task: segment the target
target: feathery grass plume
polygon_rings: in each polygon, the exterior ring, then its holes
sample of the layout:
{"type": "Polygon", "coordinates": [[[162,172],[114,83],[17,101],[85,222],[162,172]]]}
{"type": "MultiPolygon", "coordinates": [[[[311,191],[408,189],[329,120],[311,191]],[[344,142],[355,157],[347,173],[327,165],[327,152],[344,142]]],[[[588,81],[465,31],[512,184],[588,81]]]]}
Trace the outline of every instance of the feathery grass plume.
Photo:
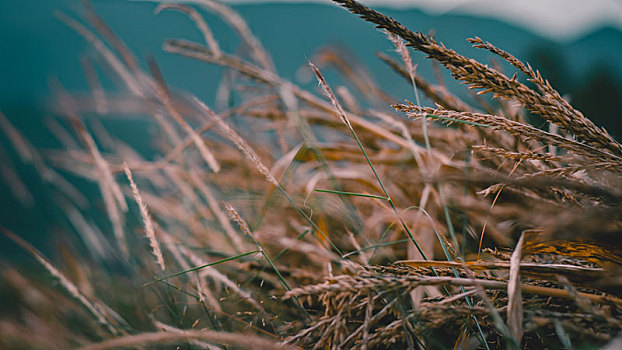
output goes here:
{"type": "MultiPolygon", "coordinates": [[[[576,129],[586,128],[600,135],[602,141],[601,146],[619,152],[621,147],[617,141],[603,129],[597,127],[587,118],[580,112],[571,106],[550,84],[547,80],[543,79],[539,71],[534,71],[529,64],[525,64],[509,53],[498,48],[489,42],[483,42],[479,37],[467,39],[474,47],[485,49],[499,56],[520,70],[527,77],[529,82],[534,83],[545,97],[551,100],[551,104],[557,104],[570,118],[564,115],[559,116],[556,114],[551,115],[551,120],[545,118],[553,123],[569,131],[574,134],[580,135],[582,131],[576,129]]],[[[516,80],[514,76],[512,80],[516,80]]]]}
{"type": "Polygon", "coordinates": [[[109,113],[108,109],[107,104],[105,93],[97,74],[96,70],[93,63],[91,59],[83,55],[80,60],[85,76],[90,87],[93,93],[93,99],[95,103],[95,109],[98,114],[103,115],[109,113]]]}
{"type": "Polygon", "coordinates": [[[61,12],[56,12],[55,15],[60,21],[75,31],[94,47],[102,56],[111,67],[118,75],[132,93],[138,96],[144,96],[142,89],[137,79],[133,76],[131,72],[115,54],[106,46],[104,42],[85,26],[83,24],[61,12]]]}
{"type": "MultiPolygon", "coordinates": [[[[415,270],[413,274],[379,275],[373,276],[367,273],[356,276],[343,275],[334,277],[329,281],[319,285],[313,285],[295,289],[290,292],[286,293],[285,297],[311,295],[326,292],[349,292],[358,293],[363,291],[384,290],[393,290],[401,288],[411,289],[420,285],[450,285],[479,286],[492,289],[507,290],[508,283],[497,278],[482,276],[476,279],[471,278],[440,276],[431,276],[421,275],[422,270],[415,270]]],[[[520,284],[521,292],[537,295],[570,299],[574,298],[572,293],[562,289],[546,287],[536,285],[520,284]]],[[[580,292],[576,294],[594,302],[612,303],[618,305],[622,305],[622,299],[614,296],[606,295],[598,295],[580,292]]],[[[450,269],[443,273],[453,273],[450,269]]]]}
{"type": "Polygon", "coordinates": [[[197,98],[193,96],[193,102],[200,107],[203,112],[213,120],[215,121],[218,126],[222,129],[226,137],[233,142],[236,146],[253,164],[256,168],[265,178],[269,182],[276,186],[280,186],[277,181],[255,152],[242,137],[241,137],[226,123],[202,102],[197,98]]]}
{"type": "Polygon", "coordinates": [[[507,159],[518,160],[520,159],[535,160],[550,162],[558,162],[563,161],[567,163],[571,163],[573,159],[569,157],[565,157],[557,156],[553,154],[549,153],[543,153],[532,151],[518,152],[514,152],[506,150],[501,148],[491,147],[480,145],[473,145],[472,150],[480,152],[487,153],[495,154],[502,157],[507,159]]]}
{"type": "Polygon", "coordinates": [[[160,246],[155,234],[154,226],[146,205],[133,179],[132,174],[125,161],[123,164],[125,174],[129,182],[135,200],[139,207],[139,209],[143,222],[145,230],[145,234],[148,238],[152,249],[152,253],[156,258],[157,263],[164,272],[165,268],[165,263],[160,246]]]}
{"type": "MultiPolygon", "coordinates": [[[[421,106],[421,103],[419,97],[418,89],[415,78],[415,74],[416,66],[413,64],[411,56],[402,38],[388,31],[384,31],[389,39],[394,45],[399,55],[401,56],[403,64],[409,76],[415,97],[416,105],[421,106]]],[[[422,127],[424,138],[425,146],[428,151],[431,149],[428,132],[428,123],[426,117],[421,118],[422,123],[422,127]]]]}
{"type": "Polygon", "coordinates": [[[254,239],[251,231],[246,221],[241,217],[237,211],[231,204],[227,203],[225,203],[225,207],[227,211],[227,213],[229,217],[232,221],[236,222],[244,234],[250,238],[254,239]]]}
{"type": "Polygon", "coordinates": [[[13,146],[23,162],[27,163],[31,163],[34,161],[34,157],[32,153],[32,147],[23,137],[15,127],[0,110],[0,127],[13,146]]]}
{"type": "Polygon", "coordinates": [[[220,47],[218,43],[215,39],[209,27],[202,16],[193,8],[189,6],[180,4],[170,3],[163,3],[158,5],[154,11],[155,14],[159,14],[164,10],[176,10],[182,12],[195,22],[197,27],[201,33],[209,48],[213,53],[216,59],[220,56],[221,52],[220,47]]]}
{"type": "Polygon", "coordinates": [[[87,220],[77,208],[67,202],[66,204],[62,206],[67,218],[75,229],[81,236],[87,248],[93,256],[103,260],[109,259],[110,254],[110,245],[104,238],[102,233],[97,226],[87,220]]]}
{"type": "Polygon", "coordinates": [[[240,252],[244,246],[243,241],[233,228],[230,223],[226,214],[223,212],[209,187],[209,185],[201,181],[199,174],[197,172],[193,172],[189,175],[190,180],[206,200],[209,207],[224,230],[226,234],[233,244],[235,251],[240,252]]]}
{"type": "Polygon", "coordinates": [[[80,148],[76,139],[66,128],[64,125],[55,118],[47,118],[45,121],[46,127],[63,146],[67,150],[79,150],[80,148]]]}
{"type": "Polygon", "coordinates": [[[313,63],[309,62],[309,65],[317,78],[320,85],[324,93],[329,99],[331,103],[333,108],[337,113],[338,117],[341,118],[342,122],[350,129],[352,129],[352,126],[345,112],[341,106],[341,104],[337,101],[336,97],[322,75],[318,69],[313,63]]]}
{"type": "MultiPolygon", "coordinates": [[[[417,88],[415,84],[415,74],[416,66],[413,64],[411,56],[402,38],[390,32],[385,30],[385,33],[388,38],[394,45],[397,52],[400,56],[403,64],[408,75],[415,90],[415,95],[417,95],[416,90],[417,88]]],[[[420,103],[417,99],[417,105],[420,105],[420,103]]]]}
{"type": "Polygon", "coordinates": [[[387,192],[374,167],[351,124],[348,117],[333,93],[332,90],[325,80],[321,73],[313,63],[309,62],[309,64],[315,74],[322,89],[331,102],[334,109],[337,114],[348,128],[351,134],[352,134],[365,158],[385,196],[393,211],[400,222],[403,228],[423,258],[427,259],[426,255],[419,244],[416,240],[399,214],[391,198],[387,192]]]}
{"type": "MultiPolygon", "coordinates": [[[[183,40],[169,40],[164,43],[163,48],[166,52],[174,53],[199,60],[208,62],[231,68],[253,79],[272,86],[277,87],[283,84],[289,84],[295,96],[306,103],[325,112],[334,113],[332,106],[314,95],[271,73],[247,62],[237,57],[223,53],[220,59],[214,59],[211,52],[203,46],[183,40]]],[[[361,117],[353,114],[349,114],[349,120],[355,125],[405,148],[409,148],[409,143],[405,140],[361,117]]]]}
{"type": "Polygon", "coordinates": [[[96,177],[103,198],[107,213],[111,222],[114,234],[118,244],[122,252],[126,257],[130,255],[124,231],[124,219],[121,213],[127,211],[127,204],[121,190],[115,180],[110,170],[108,162],[103,158],[90,134],[86,130],[81,122],[75,116],[71,119],[82,140],[86,143],[90,153],[93,158],[96,168],[100,171],[100,176],[96,177]]]}
{"type": "MultiPolygon", "coordinates": [[[[387,31],[385,31],[389,39],[393,43],[401,57],[405,68],[410,78],[411,83],[413,87],[416,102],[417,106],[421,106],[418,90],[415,78],[415,73],[416,67],[413,63],[409,52],[402,38],[387,31]]],[[[451,236],[454,246],[457,247],[458,243],[455,233],[447,205],[445,203],[443,207],[445,215],[447,226],[451,236]]],[[[422,125],[422,130],[426,151],[431,153],[431,147],[428,129],[428,124],[426,115],[421,117],[422,125]]],[[[441,201],[446,202],[443,193],[444,193],[442,184],[438,184],[438,192],[441,201]]],[[[426,166],[420,162],[418,162],[421,167],[429,168],[429,165],[426,166]]],[[[425,206],[420,204],[421,211],[425,206]]],[[[442,244],[445,251],[445,244],[442,244]]],[[[450,258],[448,254],[447,256],[448,260],[450,258]]]]}
{"type": "Polygon", "coordinates": [[[514,121],[500,116],[470,112],[462,112],[442,110],[426,107],[422,107],[411,105],[394,105],[395,108],[407,113],[411,117],[417,117],[424,115],[431,117],[443,117],[447,120],[464,121],[472,123],[491,126],[494,129],[502,130],[514,136],[521,137],[524,139],[534,139],[576,153],[581,156],[589,159],[595,161],[618,163],[622,166],[622,157],[612,154],[607,150],[559,136],[534,127],[530,125],[514,121]]]}
{"type": "Polygon", "coordinates": [[[60,12],[55,13],[56,17],[69,27],[75,31],[94,47],[99,52],[106,62],[116,73],[130,91],[135,95],[140,97],[145,103],[147,109],[161,126],[171,142],[175,144],[179,141],[179,137],[176,132],[170,124],[162,115],[154,105],[150,99],[154,84],[138,66],[134,55],[127,47],[112,31],[95,12],[89,2],[85,1],[88,18],[99,32],[117,52],[116,53],[108,47],[104,41],[102,40],[84,25],[76,20],[60,12]],[[120,55],[123,61],[118,58],[116,54],[120,55]]]}
{"type": "Polygon", "coordinates": [[[342,46],[330,46],[319,50],[311,57],[310,61],[314,62],[318,68],[322,69],[326,66],[330,65],[334,67],[339,74],[343,75],[347,83],[351,84],[355,88],[364,95],[365,99],[373,105],[386,105],[386,103],[393,103],[394,99],[386,94],[383,90],[379,88],[367,70],[357,58],[354,54],[342,46]]]}
{"type": "Polygon", "coordinates": [[[55,186],[64,194],[73,200],[78,206],[83,207],[87,206],[87,200],[76,188],[57,172],[48,166],[42,157],[32,144],[22,135],[0,110],[0,127],[10,141],[23,162],[28,164],[32,164],[38,173],[42,180],[55,186]]]}
{"type": "Polygon", "coordinates": [[[234,207],[230,203],[225,203],[225,207],[229,216],[232,221],[236,222],[244,234],[250,238],[254,242],[257,247],[258,251],[262,254],[266,261],[274,270],[277,275],[281,281],[286,290],[291,290],[291,288],[277,268],[271,258],[270,259],[263,247],[256,239],[249,227],[246,221],[242,218],[234,207]]]}
{"type": "Polygon", "coordinates": [[[576,110],[568,108],[557,100],[537,93],[518,81],[507,77],[501,73],[474,60],[469,59],[444,46],[425,34],[411,31],[398,22],[353,0],[333,0],[350,11],[359,15],[364,19],[404,39],[412,46],[437,61],[450,70],[456,79],[470,84],[470,88],[483,89],[479,93],[492,92],[497,96],[520,102],[523,106],[546,120],[559,125],[591,145],[597,145],[618,155],[622,155],[622,146],[614,140],[605,132],[576,110]]]}
{"type": "Polygon", "coordinates": [[[9,188],[14,197],[18,200],[21,205],[26,208],[34,206],[35,201],[33,195],[26,185],[20,178],[8,153],[0,143],[0,175],[9,188]]]}
{"type": "Polygon", "coordinates": [[[51,276],[55,278],[66,292],[77,301],[92,315],[99,325],[113,335],[120,335],[119,331],[95,305],[85,297],[73,283],[35,248],[34,247],[12,232],[0,226],[0,230],[4,235],[30,253],[35,259],[40,264],[46,269],[51,276]]]}
{"type": "Polygon", "coordinates": [[[104,38],[107,42],[116,52],[121,58],[125,64],[136,78],[140,78],[140,71],[137,58],[129,49],[122,39],[115,35],[113,31],[96,12],[90,0],[83,0],[82,3],[85,10],[86,18],[93,26],[96,32],[104,38]]]}
{"type": "Polygon", "coordinates": [[[112,173],[108,162],[104,159],[91,135],[87,132],[85,127],[79,119],[75,116],[71,116],[71,121],[89,150],[92,156],[96,166],[101,173],[101,176],[105,185],[111,192],[119,208],[124,212],[128,209],[126,201],[121,189],[116,182],[112,173]]]}
{"type": "Polygon", "coordinates": [[[213,0],[141,0],[144,1],[150,1],[170,3],[195,3],[217,14],[231,26],[250,49],[255,60],[265,69],[272,72],[275,71],[273,61],[259,40],[254,35],[243,18],[234,10],[229,6],[219,1],[213,0]]]}
{"type": "Polygon", "coordinates": [[[169,92],[165,84],[164,79],[154,59],[149,59],[149,66],[155,81],[155,89],[158,96],[166,108],[168,112],[175,120],[186,132],[190,136],[202,157],[214,173],[218,173],[221,168],[219,163],[214,156],[198,133],[188,124],[172,103],[169,92]]]}
{"type": "Polygon", "coordinates": [[[218,14],[226,21],[227,21],[240,37],[248,46],[251,50],[255,59],[261,64],[263,68],[269,71],[275,71],[274,64],[270,56],[265,49],[260,41],[257,39],[248,26],[245,20],[234,10],[229,6],[218,1],[212,0],[192,0],[208,9],[218,14]]]}
{"type": "MultiPolygon", "coordinates": [[[[222,312],[222,309],[217,299],[210,289],[207,287],[205,279],[201,278],[198,274],[195,274],[193,280],[197,289],[199,302],[209,305],[214,311],[218,313],[222,312]]],[[[185,271],[191,270],[190,266],[184,257],[181,250],[173,240],[171,236],[160,227],[157,228],[161,234],[160,237],[166,248],[171,254],[180,267],[185,271]]]]}
{"type": "MultiPolygon", "coordinates": [[[[450,93],[447,89],[441,86],[431,84],[420,77],[419,75],[415,74],[414,78],[416,86],[429,98],[438,105],[439,105],[446,109],[462,111],[470,111],[471,107],[454,95],[450,93]]],[[[376,55],[379,58],[398,74],[406,79],[410,84],[411,80],[411,77],[408,71],[394,59],[381,52],[377,52],[376,55]]]]}
{"type": "Polygon", "coordinates": [[[296,349],[296,347],[279,343],[278,341],[268,339],[249,334],[218,332],[210,330],[185,330],[175,331],[169,330],[167,331],[145,333],[125,336],[89,345],[79,348],[81,350],[101,350],[132,347],[138,347],[148,345],[155,345],[176,344],[190,340],[196,340],[222,344],[239,347],[258,349],[296,349]]]}

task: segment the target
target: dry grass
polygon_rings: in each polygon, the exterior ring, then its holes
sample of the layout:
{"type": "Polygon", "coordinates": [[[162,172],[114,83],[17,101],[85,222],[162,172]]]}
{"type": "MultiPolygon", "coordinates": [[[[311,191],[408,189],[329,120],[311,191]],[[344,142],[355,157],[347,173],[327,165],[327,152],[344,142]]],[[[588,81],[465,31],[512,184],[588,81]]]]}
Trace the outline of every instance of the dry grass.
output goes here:
{"type": "Polygon", "coordinates": [[[463,56],[422,33],[411,31],[394,20],[351,0],[334,0],[345,8],[388,32],[402,62],[383,54],[379,57],[412,85],[416,102],[422,92],[435,106],[396,102],[357,66],[348,64],[341,53],[327,48],[314,56],[311,66],[322,91],[307,91],[276,74],[269,55],[238,14],[217,1],[197,1],[232,25],[246,47],[236,56],[223,51],[198,10],[184,5],[163,4],[156,10],[174,9],[193,19],[208,45],[177,39],[162,44],[167,52],[221,66],[233,80],[222,83],[241,103],[217,112],[198,99],[168,87],[155,62],[144,72],[134,55],[87,5],[86,18],[93,29],[63,14],[58,17],[94,46],[120,86],[124,101],[101,89],[90,63],[84,65],[93,92],[92,96],[59,94],[62,115],[50,127],[67,149],[48,151],[43,158],[0,113],[0,126],[24,162],[31,163],[53,190],[75,231],[62,234],[68,246],[55,264],[16,235],[3,229],[5,234],[31,254],[56,283],[39,283],[35,274],[4,265],[0,278],[16,302],[11,312],[0,316],[0,345],[4,348],[148,348],[173,344],[186,348],[398,348],[421,349],[452,348],[575,348],[618,344],[622,318],[622,256],[620,252],[622,145],[568,104],[538,72],[506,52],[476,37],[471,43],[510,63],[517,71],[511,76],[463,56]],[[96,122],[100,114],[131,109],[144,112],[157,132],[151,155],[141,155],[96,122]],[[465,103],[441,84],[423,80],[417,73],[409,47],[424,53],[478,93],[497,97],[492,103],[465,103]],[[86,198],[59,174],[73,174],[97,184],[102,198],[86,198]],[[333,88],[320,71],[333,64],[352,85],[333,88]],[[549,132],[528,124],[526,114],[536,114],[552,125],[549,132]],[[90,206],[103,207],[109,222],[88,216],[90,206]],[[73,125],[77,136],[67,133],[67,125],[73,125]]]}

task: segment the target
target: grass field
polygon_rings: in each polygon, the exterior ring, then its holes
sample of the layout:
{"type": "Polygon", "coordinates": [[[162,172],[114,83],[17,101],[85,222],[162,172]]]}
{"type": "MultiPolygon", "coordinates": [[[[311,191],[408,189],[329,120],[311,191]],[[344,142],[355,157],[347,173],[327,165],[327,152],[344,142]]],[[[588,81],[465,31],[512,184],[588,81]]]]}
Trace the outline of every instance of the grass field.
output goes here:
{"type": "MultiPolygon", "coordinates": [[[[396,101],[335,47],[319,51],[304,69],[319,82],[311,92],[279,76],[270,56],[242,18],[232,8],[212,0],[196,3],[221,17],[241,39],[243,46],[233,53],[225,52],[196,8],[174,2],[160,5],[156,11],[179,11],[195,23],[205,42],[171,39],[163,42],[163,51],[223,68],[216,109],[178,87],[169,87],[154,58],[138,58],[85,2],[85,19],[59,13],[58,18],[93,46],[99,60],[85,62],[85,76],[93,90],[85,94],[70,94],[58,87],[57,101],[62,113],[50,125],[63,149],[39,151],[0,113],[0,128],[23,163],[33,165],[73,229],[58,234],[58,251],[51,260],[6,227],[1,232],[32,257],[35,268],[7,263],[0,264],[0,291],[8,302],[0,316],[0,347],[11,349],[111,349],[115,348],[248,349],[480,349],[618,349],[622,340],[622,279],[621,201],[622,145],[569,104],[536,70],[491,43],[475,37],[469,43],[514,68],[503,72],[500,64],[487,65],[461,55],[430,36],[413,30],[353,0],[333,1],[386,33],[395,55],[377,55],[395,71],[395,82],[405,79],[413,87],[410,101],[396,101]],[[148,116],[144,132],[151,137],[149,156],[132,148],[133,139],[112,134],[100,120],[109,113],[148,116]],[[446,69],[471,92],[466,102],[447,89],[439,72],[437,81],[422,80],[410,55],[416,51],[426,54],[434,70],[446,69]],[[85,195],[69,178],[81,178],[97,186],[98,196],[85,195]],[[119,85],[118,91],[103,90],[98,74],[104,71],[119,85]],[[325,78],[326,71],[339,74],[338,82],[325,78]],[[542,120],[537,127],[527,121],[542,120]]],[[[33,200],[13,168],[4,165],[2,175],[21,203],[33,200]]]]}

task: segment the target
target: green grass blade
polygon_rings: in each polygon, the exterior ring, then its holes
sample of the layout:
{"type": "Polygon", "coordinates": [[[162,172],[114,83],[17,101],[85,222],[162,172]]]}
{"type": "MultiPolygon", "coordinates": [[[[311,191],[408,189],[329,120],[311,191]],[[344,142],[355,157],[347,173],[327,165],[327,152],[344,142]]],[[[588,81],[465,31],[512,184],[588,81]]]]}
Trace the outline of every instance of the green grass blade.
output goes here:
{"type": "Polygon", "coordinates": [[[343,257],[343,253],[341,251],[330,239],[319,227],[307,214],[307,213],[298,206],[294,200],[284,189],[284,188],[279,185],[277,187],[283,196],[285,196],[288,201],[301,216],[302,216],[311,224],[315,231],[319,233],[339,255],[341,257],[343,257]]]}
{"type": "Polygon", "coordinates": [[[356,193],[350,192],[338,191],[332,190],[318,189],[313,190],[317,192],[327,193],[338,194],[352,196],[357,196],[361,197],[374,198],[384,200],[388,200],[388,198],[386,197],[367,194],[356,193]]]}
{"type": "MultiPolygon", "coordinates": [[[[275,261],[282,257],[284,255],[289,251],[289,248],[285,248],[279,252],[273,259],[273,261],[275,261]]],[[[305,238],[303,237],[311,231],[309,230],[305,230],[295,239],[297,240],[301,240],[299,239],[305,238]]]]}
{"type": "MultiPolygon", "coordinates": [[[[377,245],[382,244],[385,238],[389,231],[394,225],[396,223],[392,222],[385,230],[379,239],[377,245]]],[[[372,253],[368,261],[368,264],[376,253],[376,248],[372,253]]]]}
{"type": "Polygon", "coordinates": [[[195,267],[187,270],[182,271],[169,275],[159,278],[147,283],[143,284],[143,287],[146,287],[152,284],[174,277],[205,268],[223,263],[241,258],[242,257],[261,252],[260,250],[251,251],[233,256],[214,262],[195,267]]]}

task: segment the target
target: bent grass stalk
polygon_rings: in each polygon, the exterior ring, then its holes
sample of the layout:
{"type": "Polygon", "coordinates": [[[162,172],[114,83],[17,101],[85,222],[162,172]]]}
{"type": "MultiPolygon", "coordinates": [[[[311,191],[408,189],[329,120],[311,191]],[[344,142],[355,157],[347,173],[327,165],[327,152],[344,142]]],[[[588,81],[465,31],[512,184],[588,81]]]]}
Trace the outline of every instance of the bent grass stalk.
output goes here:
{"type": "MultiPolygon", "coordinates": [[[[399,214],[391,198],[388,194],[385,188],[358,137],[351,125],[344,110],[341,107],[334,94],[321,74],[321,72],[310,61],[309,64],[314,72],[320,84],[333,105],[336,111],[348,128],[355,139],[366,160],[386,197],[385,198],[390,204],[396,216],[404,229],[424,260],[429,260],[419,245],[403,220],[399,214]]],[[[448,260],[451,260],[451,257],[447,251],[446,247],[438,231],[434,230],[443,248],[448,260]]],[[[484,346],[488,349],[488,346],[478,321],[475,319],[481,339],[480,340],[484,346]]],[[[426,146],[429,152],[431,146],[426,142],[426,146]]],[[[431,269],[433,273],[438,276],[438,275],[432,266],[431,269]]],[[[450,295],[449,291],[444,287],[446,294],[450,295]]],[[[427,135],[426,128],[423,133],[427,135]]],[[[457,270],[453,272],[457,275],[457,270]]]]}
{"type": "Polygon", "coordinates": [[[401,218],[391,198],[386,190],[364,148],[352,126],[345,112],[337,100],[332,90],[327,83],[321,73],[313,63],[309,62],[310,66],[317,78],[320,85],[327,96],[330,100],[337,114],[348,128],[348,129],[356,141],[359,148],[363,154],[382,190],[384,194],[384,197],[393,209],[394,213],[400,222],[403,228],[419,252],[426,261],[428,259],[420,246],[417,242],[405,223],[401,218]]]}
{"type": "Polygon", "coordinates": [[[289,194],[284,189],[263,163],[255,152],[242,137],[239,136],[232,128],[213,112],[202,102],[196,98],[194,98],[194,102],[202,109],[206,115],[214,120],[224,132],[226,137],[234,143],[237,147],[252,163],[265,178],[269,183],[273,184],[301,216],[302,216],[312,225],[316,232],[320,234],[340,256],[343,256],[342,252],[307,214],[303,211],[289,194]]]}
{"type": "MultiPolygon", "coordinates": [[[[318,80],[320,85],[331,102],[338,115],[346,125],[353,136],[378,182],[386,198],[405,231],[425,261],[429,259],[423,251],[418,243],[399,214],[391,198],[387,192],[382,182],[357,135],[352,127],[344,110],[340,105],[330,87],[325,80],[321,73],[313,63],[309,62],[310,66],[314,72],[318,80]]],[[[478,329],[480,342],[488,349],[489,348],[482,330],[476,318],[474,318],[478,329]]],[[[447,251],[445,245],[438,232],[434,230],[443,248],[448,260],[451,260],[451,257],[447,251]]],[[[427,130],[425,120],[424,122],[424,134],[426,138],[426,146],[429,153],[430,150],[430,145],[427,136],[427,130]]],[[[449,291],[444,286],[443,288],[446,294],[450,295],[449,291]]],[[[438,276],[437,272],[431,267],[431,271],[438,276]]],[[[453,272],[457,275],[457,270],[453,272]]],[[[465,289],[462,287],[463,293],[465,289]]]]}
{"type": "Polygon", "coordinates": [[[35,248],[20,237],[3,227],[0,227],[0,231],[8,238],[30,253],[40,265],[46,269],[50,275],[56,279],[62,287],[70,296],[78,301],[94,318],[101,327],[113,335],[118,335],[122,334],[107,318],[97,307],[82,294],[77,286],[73,283],[59,270],[35,248]]]}
{"type": "MultiPolygon", "coordinates": [[[[258,250],[276,274],[279,280],[287,291],[291,291],[291,288],[279,270],[274,263],[272,259],[268,256],[263,247],[256,239],[253,234],[245,220],[241,217],[232,205],[228,203],[224,203],[228,214],[233,221],[237,223],[244,234],[248,236],[253,242],[257,246],[258,250]]],[[[295,302],[304,313],[307,317],[309,321],[313,320],[300,301],[295,297],[295,302]]]]}

